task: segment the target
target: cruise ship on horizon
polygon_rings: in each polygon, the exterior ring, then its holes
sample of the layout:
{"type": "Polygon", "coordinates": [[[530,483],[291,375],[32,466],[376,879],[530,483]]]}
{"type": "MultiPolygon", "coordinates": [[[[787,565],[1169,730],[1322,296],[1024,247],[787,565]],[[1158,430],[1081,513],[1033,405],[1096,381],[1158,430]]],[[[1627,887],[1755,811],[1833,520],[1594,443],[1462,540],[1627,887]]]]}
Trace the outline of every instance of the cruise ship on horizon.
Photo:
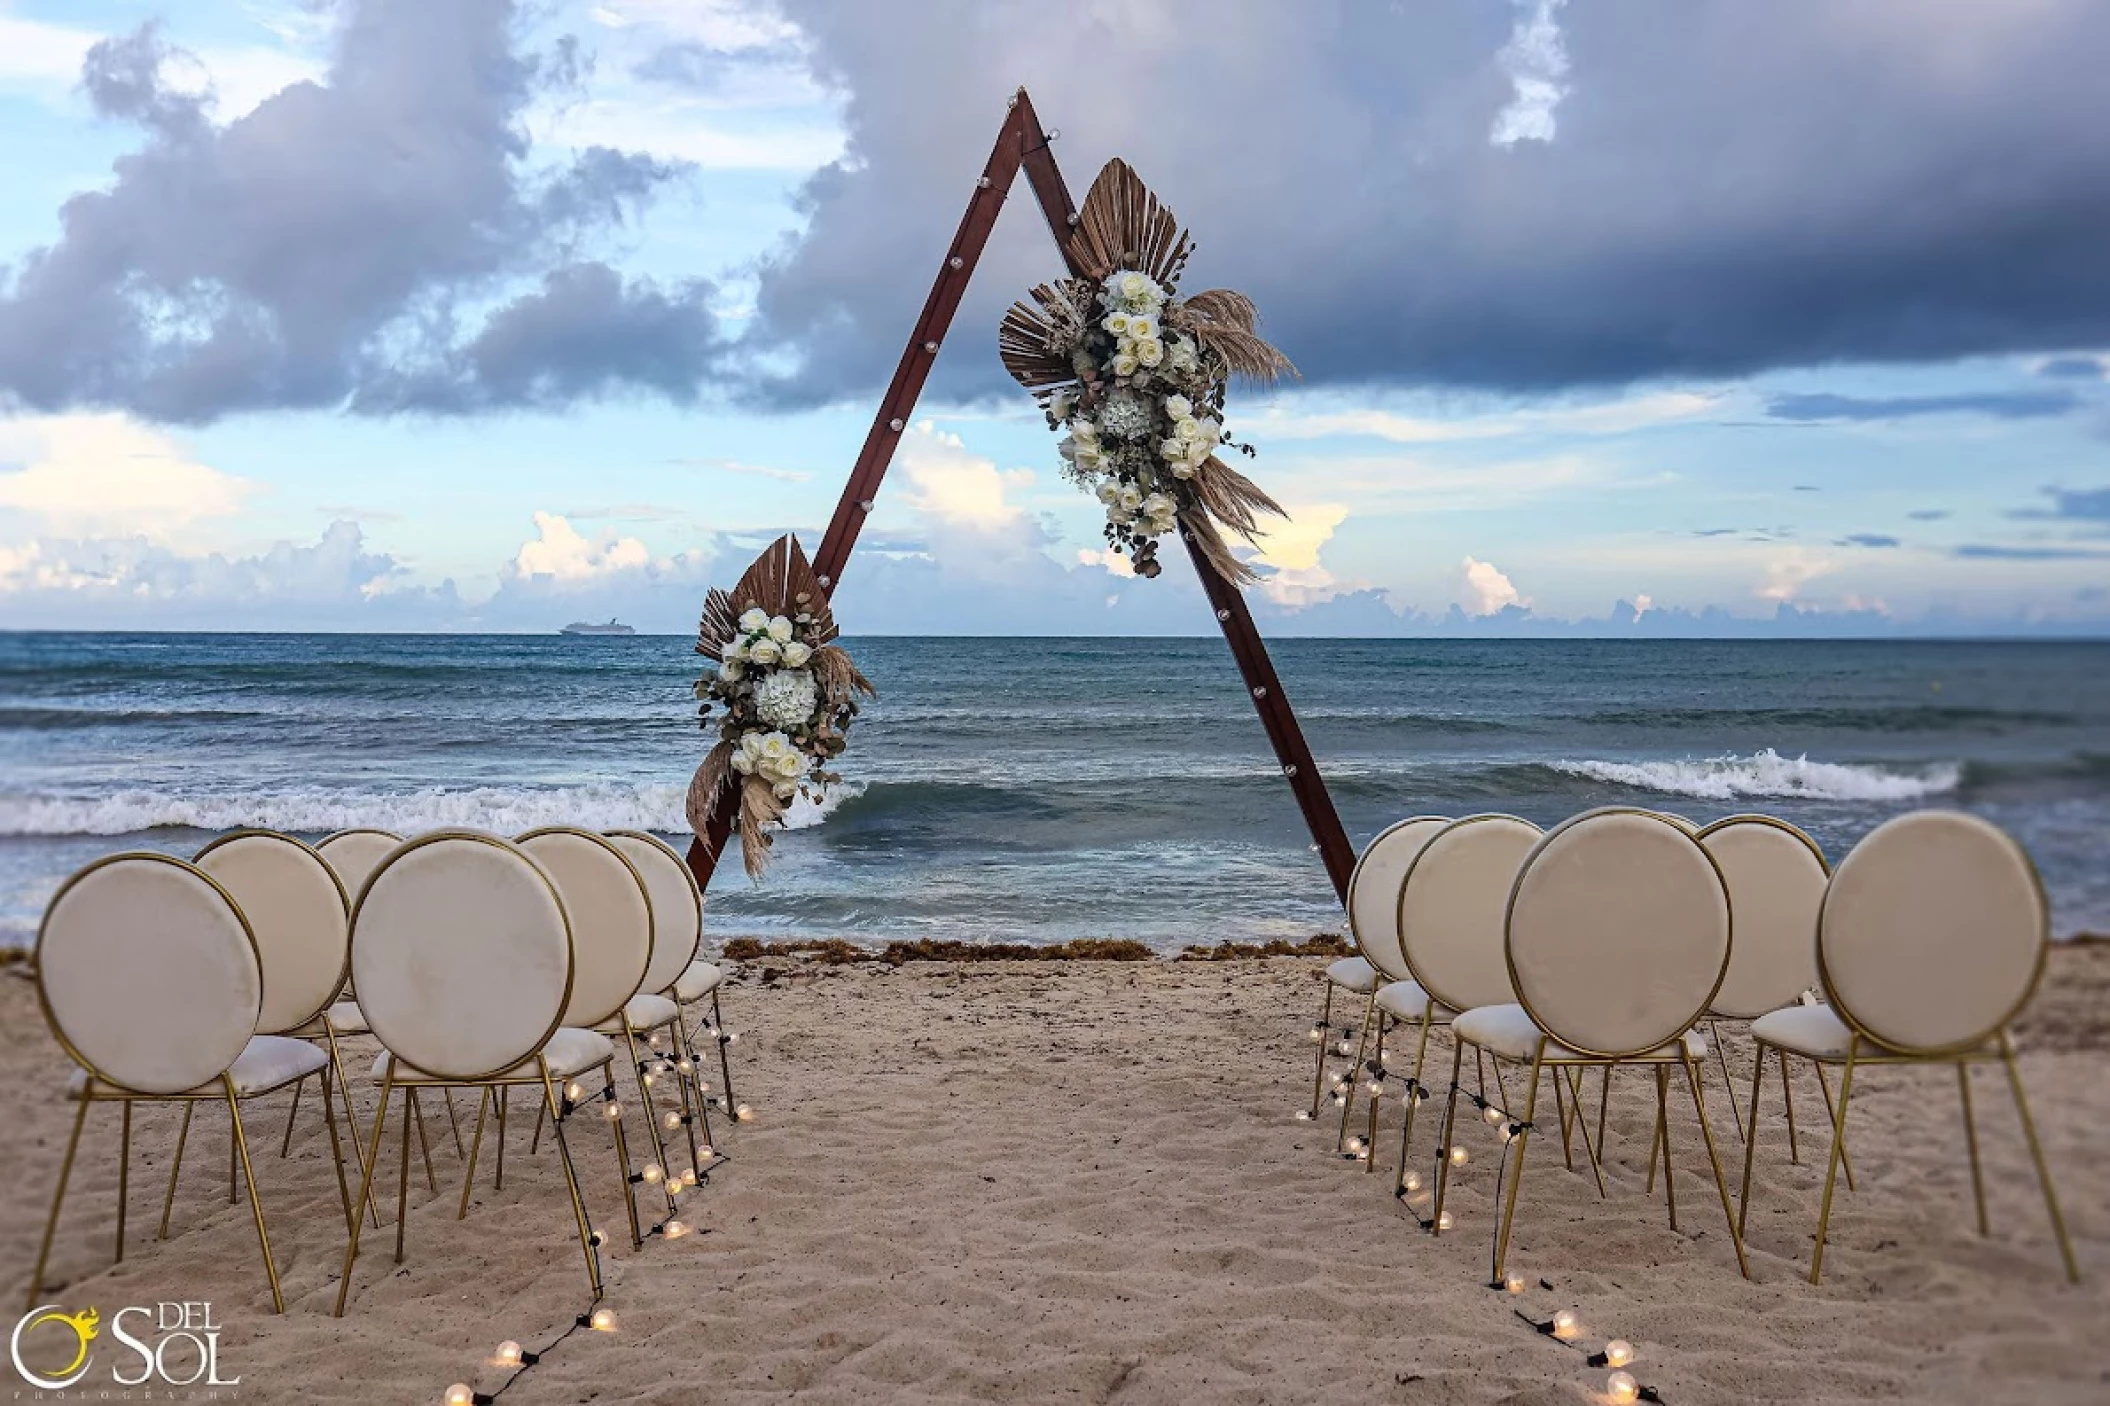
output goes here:
{"type": "Polygon", "coordinates": [[[612,618],[605,623],[598,624],[580,621],[575,621],[562,627],[559,634],[570,636],[631,636],[637,632],[633,628],[612,618]]]}

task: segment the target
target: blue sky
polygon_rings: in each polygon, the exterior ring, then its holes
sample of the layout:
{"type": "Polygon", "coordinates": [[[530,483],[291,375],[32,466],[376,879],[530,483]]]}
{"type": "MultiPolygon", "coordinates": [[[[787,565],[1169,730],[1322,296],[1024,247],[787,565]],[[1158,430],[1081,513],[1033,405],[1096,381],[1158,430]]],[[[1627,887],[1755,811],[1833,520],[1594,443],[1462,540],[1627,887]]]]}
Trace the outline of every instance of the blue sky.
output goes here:
{"type": "MultiPolygon", "coordinates": [[[[1781,5],[1758,35],[1720,6],[1667,41],[1637,6],[1453,0],[1414,9],[1315,4],[1288,30],[1274,6],[1085,6],[1076,40],[1038,42],[1026,8],[746,0],[416,6],[403,1],[0,4],[0,628],[548,629],[582,616],[677,632],[776,530],[817,539],[1016,81],[1030,84],[1076,191],[1109,156],[1128,155],[1198,236],[1190,280],[1247,288],[1305,382],[1232,400],[1231,427],[1261,451],[1247,468],[1293,515],[1266,543],[1256,608],[1278,633],[2090,633],[2110,631],[2110,311],[2096,215],[2110,211],[2110,100],[2072,71],[2106,30],[2100,5],[1781,5]],[[1164,26],[1179,9],[1215,17],[1205,36],[1164,26]]],[[[1153,583],[1118,575],[1099,550],[1097,506],[1058,478],[1051,435],[995,368],[994,315],[1057,265],[1028,202],[1007,212],[837,598],[853,632],[1205,633],[1210,624],[1184,562],[1153,583]]]]}

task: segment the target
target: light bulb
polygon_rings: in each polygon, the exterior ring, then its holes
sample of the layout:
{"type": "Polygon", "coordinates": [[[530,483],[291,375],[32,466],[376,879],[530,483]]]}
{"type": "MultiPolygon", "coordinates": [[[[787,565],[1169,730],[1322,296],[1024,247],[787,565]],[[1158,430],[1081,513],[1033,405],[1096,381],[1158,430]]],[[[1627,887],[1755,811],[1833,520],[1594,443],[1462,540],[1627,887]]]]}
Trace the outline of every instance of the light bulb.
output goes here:
{"type": "Polygon", "coordinates": [[[1423,1185],[1418,1173],[1410,1173],[1406,1175],[1402,1184],[1408,1192],[1418,1192],[1423,1185]]]}
{"type": "Polygon", "coordinates": [[[495,1355],[496,1362],[503,1366],[514,1366],[522,1363],[523,1349],[519,1342],[512,1340],[506,1340],[498,1345],[495,1355]]]}
{"type": "Polygon", "coordinates": [[[664,1175],[663,1170],[657,1163],[647,1163],[642,1171],[642,1177],[645,1182],[655,1184],[661,1181],[664,1175]]]}
{"type": "Polygon", "coordinates": [[[1368,1161],[1371,1155],[1369,1148],[1358,1148],[1355,1155],[1357,1160],[1368,1161]]]}
{"type": "Polygon", "coordinates": [[[445,1406],[471,1406],[474,1400],[474,1393],[468,1385],[463,1383],[455,1383],[447,1388],[444,1396],[445,1406]]]}
{"type": "Polygon", "coordinates": [[[1360,1150],[1363,1140],[1359,1137],[1354,1137],[1349,1139],[1346,1145],[1348,1151],[1353,1152],[1360,1150]]]}
{"type": "Polygon", "coordinates": [[[1346,1056],[1352,1053],[1352,1046],[1350,1041],[1344,1039],[1338,1042],[1337,1050],[1340,1055],[1346,1056]]]}
{"type": "Polygon", "coordinates": [[[1367,1090],[1371,1097],[1376,1098],[1382,1095],[1384,1087],[1381,1081],[1373,1080],[1366,1085],[1367,1090]]]}
{"type": "Polygon", "coordinates": [[[730,1032],[725,1037],[726,1043],[738,1043],[741,1038],[740,1032],[730,1032]]]}
{"type": "Polygon", "coordinates": [[[605,1235],[595,1228],[589,1232],[589,1245],[597,1248],[605,1244],[605,1235]]]}
{"type": "Polygon", "coordinates": [[[1313,1115],[1307,1110],[1299,1109],[1295,1114],[1296,1121],[1310,1121],[1313,1115]]]}
{"type": "Polygon", "coordinates": [[[1523,1293],[1526,1286],[1522,1277],[1515,1275],[1509,1275],[1504,1282],[1504,1288],[1510,1294],[1515,1295],[1523,1293]]]}
{"type": "Polygon", "coordinates": [[[1453,1166],[1464,1166],[1469,1160],[1469,1154],[1468,1149],[1462,1146],[1455,1146],[1450,1149],[1449,1160],[1453,1166]]]}
{"type": "Polygon", "coordinates": [[[1319,1027],[1314,1027],[1308,1033],[1309,1039],[1313,1042],[1318,1042],[1322,1040],[1324,1036],[1324,1029],[1319,1027]]]}
{"type": "Polygon", "coordinates": [[[713,1158],[715,1155],[712,1145],[706,1142],[699,1148],[698,1155],[705,1159],[713,1158]]]}
{"type": "Polygon", "coordinates": [[[664,1237],[669,1240],[683,1237],[689,1233],[689,1229],[684,1222],[677,1219],[670,1219],[664,1225],[662,1231],[664,1237]]]}
{"type": "Polygon", "coordinates": [[[697,1183],[697,1174],[693,1167],[682,1170],[681,1179],[685,1187],[693,1188],[697,1183]]]}
{"type": "Polygon", "coordinates": [[[1614,1339],[1607,1343],[1604,1352],[1607,1365],[1613,1368],[1623,1368],[1634,1360],[1634,1351],[1631,1343],[1623,1339],[1614,1339]]]}
{"type": "Polygon", "coordinates": [[[1552,1321],[1553,1333],[1557,1338],[1566,1339],[1574,1337],[1579,1329],[1579,1319],[1572,1309],[1563,1309],[1556,1313],[1552,1321]]]}
{"type": "Polygon", "coordinates": [[[603,1307],[595,1310],[590,1317],[590,1325],[595,1331],[606,1332],[616,1331],[617,1319],[613,1309],[603,1307]]]}
{"type": "Polygon", "coordinates": [[[1614,1371],[1608,1376],[1606,1390],[1611,1400],[1616,1403],[1633,1403],[1639,1398],[1639,1385],[1634,1376],[1625,1371],[1614,1371]]]}
{"type": "Polygon", "coordinates": [[[1447,1231],[1453,1228],[1454,1222],[1453,1213],[1447,1210],[1439,1214],[1437,1221],[1437,1230],[1442,1231],[1447,1231]]]}
{"type": "Polygon", "coordinates": [[[1338,1092],[1331,1096],[1331,1102],[1337,1107],[1342,1106],[1346,1103],[1345,1096],[1338,1092]]]}
{"type": "Polygon", "coordinates": [[[1499,1138],[1505,1144],[1512,1142],[1517,1135],[1511,1125],[1505,1124],[1497,1130],[1499,1138]]]}
{"type": "Polygon", "coordinates": [[[693,1072],[694,1067],[692,1062],[685,1057],[677,1061],[676,1066],[680,1073],[687,1074],[693,1072]]]}
{"type": "Polygon", "coordinates": [[[1483,1112],[1484,1121],[1490,1125],[1494,1125],[1503,1121],[1505,1115],[1501,1109],[1490,1105],[1483,1112]]]}
{"type": "Polygon", "coordinates": [[[651,1046],[655,1048],[659,1047],[662,1043],[663,1037],[662,1033],[658,1031],[653,1031],[648,1036],[647,1043],[651,1046]]]}
{"type": "Polygon", "coordinates": [[[651,1071],[647,1071],[640,1074],[640,1080],[642,1087],[649,1089],[655,1086],[655,1076],[651,1071]]]}
{"type": "Polygon", "coordinates": [[[565,1091],[566,1098],[573,1103],[577,1103],[583,1100],[586,1092],[582,1084],[575,1081],[567,1085],[565,1091]]]}
{"type": "Polygon", "coordinates": [[[620,1119],[623,1111],[620,1102],[610,1101],[604,1105],[604,1115],[608,1120],[613,1121],[620,1119]]]}
{"type": "Polygon", "coordinates": [[[752,1121],[754,1115],[750,1106],[745,1103],[738,1105],[735,1114],[737,1121],[746,1122],[752,1121]]]}

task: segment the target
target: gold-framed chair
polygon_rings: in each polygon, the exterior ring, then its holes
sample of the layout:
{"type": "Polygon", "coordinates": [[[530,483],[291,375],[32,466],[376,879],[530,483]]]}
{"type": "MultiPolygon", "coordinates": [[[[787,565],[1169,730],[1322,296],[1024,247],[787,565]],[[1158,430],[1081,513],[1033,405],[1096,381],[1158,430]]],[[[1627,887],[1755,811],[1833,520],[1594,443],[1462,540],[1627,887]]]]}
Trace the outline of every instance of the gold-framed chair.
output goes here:
{"type": "Polygon", "coordinates": [[[1843,1067],[1832,1123],[1832,1138],[1809,1278],[1819,1283],[1856,1070],[1870,1066],[1953,1065],[1956,1070],[1979,1234],[1989,1234],[1979,1143],[1972,1107],[1970,1067],[1982,1063],[2002,1064],[2069,1281],[2079,1282],[2079,1270],[2020,1075],[2010,1026],[2042,979],[2049,943],[2049,904],[2034,866],[2019,842],[1982,817],[1951,810],[1924,810],[1895,817],[1868,833],[1834,870],[1817,920],[1816,967],[1828,1004],[1791,1006],[1760,1017],[1751,1027],[1761,1055],[1754,1072],[1742,1199],[1744,1214],[1751,1203],[1763,1054],[1772,1049],[1843,1067]]]}
{"type": "Polygon", "coordinates": [[[643,1243],[634,1190],[640,1184],[656,1187],[671,1217],[682,1181],[666,1154],[666,1133],[687,1127],[687,1113],[673,1113],[670,1126],[663,1125],[655,1096],[660,1061],[646,1037],[680,1021],[674,1002],[639,991],[656,945],[654,912],[643,877],[621,848],[599,833],[575,827],[547,826],[521,833],[513,842],[551,875],[574,925],[575,985],[564,1015],[565,1026],[596,1032],[618,1041],[617,1054],[628,1068],[642,1103],[656,1158],[631,1175],[628,1210],[633,1246],[643,1243]]]}
{"type": "MultiPolygon", "coordinates": [[[[1367,997],[1352,1075],[1336,1091],[1343,1106],[1336,1147],[1363,1161],[1366,1172],[1375,1172],[1378,1111],[1386,1079],[1384,1042],[1388,1024],[1424,1022],[1430,1006],[1404,962],[1398,935],[1398,895],[1408,869],[1426,842],[1451,822],[1448,817],[1415,815],[1384,828],[1362,852],[1351,872],[1345,908],[1352,936],[1366,963],[1378,973],[1378,984],[1367,997]],[[1357,1090],[1368,1074],[1368,1127],[1358,1146],[1345,1146],[1357,1090]],[[1373,1025],[1376,1035],[1375,1058],[1366,1063],[1364,1057],[1373,1025]]],[[[1418,1085],[1410,1078],[1405,1097],[1409,1117],[1418,1085]]]]}
{"type": "MultiPolygon", "coordinates": [[[[143,1102],[182,1103],[187,1113],[199,1101],[223,1101],[229,1110],[233,1153],[245,1180],[275,1313],[284,1313],[284,1301],[241,1115],[241,1104],[318,1076],[333,1147],[337,1140],[326,1053],[306,1041],[254,1033],[265,999],[263,967],[251,928],[234,898],[210,875],[182,860],[159,853],[128,852],[97,859],[70,877],[52,898],[40,925],[36,948],[37,991],[46,1020],[56,1040],[79,1067],[68,1089],[78,1104],[29,1288],[29,1305],[37,1301],[90,1105],[114,1101],[122,1104],[116,1259],[123,1260],[133,1104],[143,1102]]],[[[339,1155],[340,1193],[348,1223],[352,1207],[343,1184],[339,1155]]]]}
{"type": "MultiPolygon", "coordinates": [[[[598,1069],[605,1081],[600,1103],[611,1125],[624,1200],[630,1202],[629,1162],[620,1102],[613,1097],[614,1048],[605,1035],[562,1025],[575,985],[574,931],[558,888],[544,868],[508,840],[476,831],[444,830],[418,836],[393,850],[364,884],[352,915],[352,964],[362,1009],[382,1051],[371,1072],[381,1086],[362,1172],[361,1205],[369,1198],[394,1093],[404,1093],[394,1259],[403,1261],[408,1201],[410,1093],[417,1088],[476,1088],[483,1107],[511,1086],[536,1087],[549,1114],[592,1293],[600,1297],[599,1233],[590,1225],[565,1131],[568,1120],[589,1098],[578,1079],[598,1069]]],[[[354,1219],[334,1312],[341,1317],[349,1297],[364,1218],[354,1219]]],[[[458,1215],[466,1214],[477,1147],[471,1145],[458,1215]]]]}
{"type": "MultiPolygon", "coordinates": [[[[1614,808],[1574,817],[1546,833],[1520,866],[1507,906],[1505,953],[1516,1003],[1465,1010],[1452,1020],[1454,1066],[1438,1158],[1432,1232],[1443,1231],[1462,1054],[1467,1046],[1530,1068],[1522,1110],[1506,1103],[1490,1111],[1506,1142],[1496,1194],[1501,1203],[1492,1251],[1492,1282],[1500,1285],[1543,1074],[1551,1068],[1557,1080],[1592,1066],[1641,1064],[1654,1070],[1666,1169],[1671,1163],[1667,1114],[1669,1069],[1683,1068],[1742,1273],[1750,1275],[1701,1091],[1706,1040],[1693,1029],[1716,995],[1730,961],[1732,916],[1726,884],[1714,860],[1693,834],[1654,812],[1614,808]]],[[[1675,1175],[1665,1170],[1672,1229],[1676,1229],[1675,1175]]]]}
{"type": "Polygon", "coordinates": [[[710,1096],[702,1059],[698,1058],[687,1024],[681,1017],[677,983],[696,966],[701,941],[703,902],[701,890],[682,855],[658,836],[639,830],[607,831],[605,837],[628,857],[644,882],[654,921],[653,953],[632,1012],[632,1022],[656,1049],[655,1036],[663,1029],[670,1030],[675,1047],[674,1057],[658,1056],[680,1080],[682,1106],[691,1159],[688,1179],[692,1187],[718,1158],[709,1116],[710,1096]],[[674,1006],[671,1024],[667,1019],[661,1000],[674,1006]],[[695,1143],[695,1125],[700,1121],[704,1144],[695,1143]]]}
{"type": "MultiPolygon", "coordinates": [[[[1544,833],[1536,824],[1512,815],[1489,813],[1455,819],[1426,840],[1410,862],[1395,899],[1395,928],[1412,985],[1381,993],[1380,1006],[1400,1018],[1420,1015],[1413,1073],[1408,1077],[1395,1196],[1404,1199],[1420,1190],[1409,1167],[1409,1147],[1418,1106],[1430,1096],[1424,1078],[1431,1030],[1451,1022],[1459,1011],[1515,999],[1503,951],[1506,905],[1518,869],[1544,833]]],[[[1495,1070],[1498,1088],[1502,1078],[1499,1063],[1495,1070]]]]}

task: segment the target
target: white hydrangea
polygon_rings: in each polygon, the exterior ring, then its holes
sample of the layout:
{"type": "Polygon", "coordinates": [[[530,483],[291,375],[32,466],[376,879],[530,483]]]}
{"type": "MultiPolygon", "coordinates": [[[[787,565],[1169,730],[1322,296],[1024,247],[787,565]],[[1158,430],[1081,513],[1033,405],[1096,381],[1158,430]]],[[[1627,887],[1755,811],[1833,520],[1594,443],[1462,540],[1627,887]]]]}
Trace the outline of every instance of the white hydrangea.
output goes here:
{"type": "Polygon", "coordinates": [[[773,729],[788,730],[803,726],[811,720],[817,704],[817,690],[812,674],[804,669],[781,669],[761,679],[754,688],[754,700],[757,714],[761,721],[773,729]]]}

